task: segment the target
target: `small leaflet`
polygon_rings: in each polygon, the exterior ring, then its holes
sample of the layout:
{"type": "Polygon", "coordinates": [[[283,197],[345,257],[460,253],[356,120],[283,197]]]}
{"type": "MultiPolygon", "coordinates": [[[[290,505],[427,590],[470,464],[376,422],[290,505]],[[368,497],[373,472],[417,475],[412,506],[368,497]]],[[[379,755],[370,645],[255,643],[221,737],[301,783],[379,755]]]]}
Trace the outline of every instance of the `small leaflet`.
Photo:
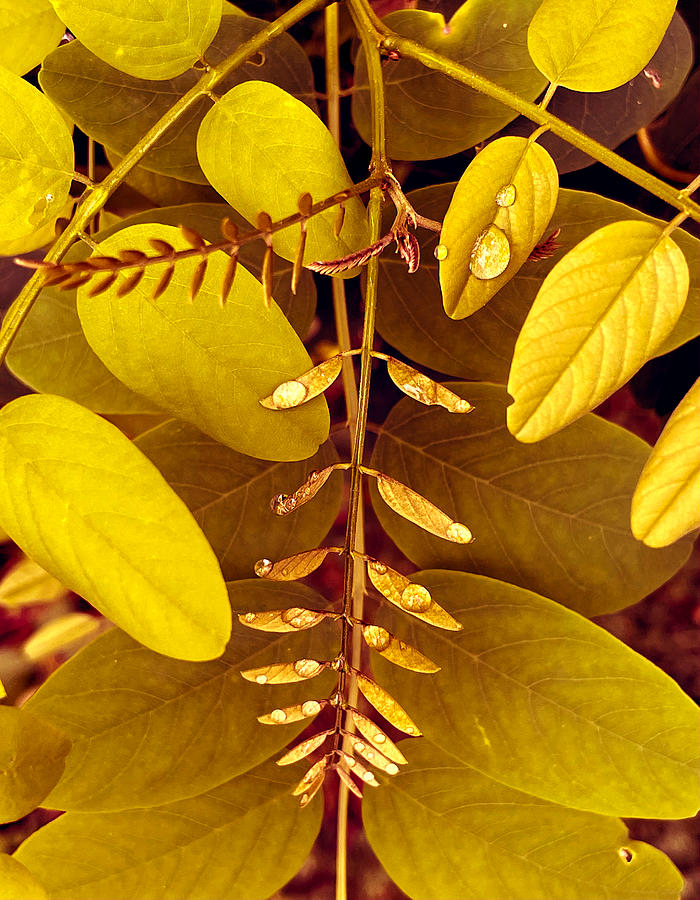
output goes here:
{"type": "Polygon", "coordinates": [[[398,765],[388,759],[380,752],[364,741],[358,739],[353,742],[353,750],[374,766],[389,775],[396,775],[399,771],[398,765]]]}
{"type": "Polygon", "coordinates": [[[300,704],[274,709],[269,713],[257,717],[258,721],[263,724],[270,725],[279,725],[288,724],[300,721],[306,718],[310,718],[315,716],[327,705],[327,701],[308,700],[300,704]]]}
{"type": "Polygon", "coordinates": [[[242,671],[240,675],[247,680],[261,685],[272,684],[291,683],[301,681],[317,676],[328,666],[328,662],[321,662],[310,659],[301,659],[291,663],[277,663],[242,671]]]}
{"type": "Polygon", "coordinates": [[[393,663],[409,670],[421,673],[436,673],[441,667],[437,665],[411,645],[397,638],[385,629],[376,625],[364,625],[362,631],[364,639],[368,646],[393,663]]]}
{"type": "Polygon", "coordinates": [[[272,511],[279,516],[287,515],[313,498],[323,486],[335,469],[340,467],[336,464],[311,472],[304,483],[292,494],[279,494],[274,496],[270,503],[272,511]]]}
{"type": "Polygon", "coordinates": [[[352,709],[351,713],[355,726],[363,737],[392,762],[402,765],[408,762],[394,742],[368,717],[352,709]]]}
{"type": "Polygon", "coordinates": [[[283,410],[298,406],[321,394],[336,380],[342,369],[342,356],[336,355],[307,371],[295,379],[284,382],[275,389],[272,394],[258,401],[263,407],[274,410],[283,410]]]}
{"type": "Polygon", "coordinates": [[[383,500],[397,513],[430,533],[449,541],[461,544],[470,543],[473,539],[471,532],[465,525],[454,520],[421,495],[397,480],[382,473],[377,473],[376,477],[378,490],[383,500]]]}
{"type": "Polygon", "coordinates": [[[296,745],[276,761],[277,766],[284,766],[292,764],[305,758],[321,746],[325,741],[329,735],[333,733],[333,729],[329,729],[313,736],[303,741],[296,745]]]}
{"type": "Polygon", "coordinates": [[[336,765],[336,771],[340,779],[348,788],[352,793],[360,799],[362,799],[363,795],[361,790],[353,780],[348,771],[344,768],[343,764],[336,765]]]}
{"type": "Polygon", "coordinates": [[[429,590],[422,585],[412,582],[405,576],[381,562],[371,559],[367,561],[368,575],[375,588],[390,602],[404,611],[427,623],[439,628],[454,631],[462,631],[462,625],[433,600],[429,590]]]}
{"type": "Polygon", "coordinates": [[[265,579],[279,581],[291,581],[305,577],[317,569],[323,562],[328,554],[340,552],[342,548],[327,547],[308,550],[278,561],[274,563],[268,559],[262,559],[255,562],[254,571],[257,576],[265,579]]]}
{"type": "Polygon", "coordinates": [[[310,767],[293,790],[292,795],[296,797],[312,790],[312,785],[315,785],[319,777],[322,783],[328,763],[328,757],[325,756],[310,767]]]}
{"type": "Polygon", "coordinates": [[[453,413],[468,413],[474,408],[470,403],[439,383],[400,361],[390,357],[387,362],[387,371],[392,380],[406,395],[419,402],[429,406],[434,405],[440,406],[453,413]]]}
{"type": "Polygon", "coordinates": [[[378,788],[379,784],[373,772],[367,768],[350,754],[343,753],[343,759],[353,773],[362,780],[362,782],[378,788]]]}
{"type": "Polygon", "coordinates": [[[326,618],[334,614],[296,607],[292,607],[287,609],[244,613],[238,615],[240,623],[251,628],[267,632],[282,633],[306,630],[319,624],[326,618]]]}
{"type": "Polygon", "coordinates": [[[357,679],[358,688],[370,704],[391,724],[399,730],[411,736],[420,736],[422,733],[404,710],[391,695],[371,679],[359,673],[357,679]]]}

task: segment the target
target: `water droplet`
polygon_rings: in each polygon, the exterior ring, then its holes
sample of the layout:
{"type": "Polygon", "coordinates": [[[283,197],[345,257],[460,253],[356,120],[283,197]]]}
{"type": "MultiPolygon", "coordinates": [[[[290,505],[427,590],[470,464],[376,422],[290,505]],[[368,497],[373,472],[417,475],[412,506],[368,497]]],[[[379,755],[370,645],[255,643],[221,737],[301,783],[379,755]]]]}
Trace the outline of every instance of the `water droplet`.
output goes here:
{"type": "Polygon", "coordinates": [[[267,676],[263,674],[260,674],[256,676],[255,681],[259,684],[266,684],[268,679],[267,676]]]}
{"type": "Polygon", "coordinates": [[[408,726],[405,728],[405,732],[408,734],[413,734],[416,732],[415,731],[414,727],[410,726],[408,726]]]}
{"type": "Polygon", "coordinates": [[[516,188],[514,184],[510,183],[502,186],[496,195],[496,202],[499,207],[510,207],[515,203],[516,197],[516,188]]]}
{"type": "Polygon", "coordinates": [[[309,800],[309,796],[306,792],[301,796],[300,800],[300,804],[302,807],[308,804],[309,800]]]}
{"type": "Polygon", "coordinates": [[[369,561],[369,567],[377,574],[382,575],[386,573],[387,569],[386,565],[378,561],[369,561]]]}
{"type": "Polygon", "coordinates": [[[391,642],[391,638],[388,632],[379,626],[373,625],[363,627],[363,635],[366,642],[371,648],[381,652],[387,648],[391,642]]]}
{"type": "Polygon", "coordinates": [[[365,753],[365,757],[370,761],[374,758],[375,754],[374,753],[371,749],[367,749],[365,753]]]}
{"type": "Polygon", "coordinates": [[[359,741],[354,744],[354,748],[357,752],[361,752],[365,750],[365,746],[364,742],[359,741]]]}
{"type": "Polygon", "coordinates": [[[439,244],[435,247],[434,254],[435,258],[441,261],[445,260],[448,255],[448,248],[443,244],[439,244]]]}
{"type": "Polygon", "coordinates": [[[423,390],[415,385],[406,383],[402,385],[403,392],[414,399],[427,405],[430,405],[430,399],[423,390]]]}
{"type": "Polygon", "coordinates": [[[277,408],[282,409],[290,408],[298,405],[304,401],[308,392],[306,386],[302,383],[296,380],[292,380],[283,383],[276,388],[272,395],[272,401],[277,408]]]}
{"type": "Polygon", "coordinates": [[[410,583],[402,593],[400,603],[402,608],[411,612],[425,612],[430,606],[432,602],[432,597],[428,589],[421,585],[414,583],[410,583]]]}
{"type": "Polygon", "coordinates": [[[488,280],[496,277],[504,272],[510,261],[510,247],[507,237],[500,228],[492,224],[481,233],[475,243],[470,256],[470,271],[477,279],[488,280]]]}
{"type": "Polygon", "coordinates": [[[279,494],[273,497],[270,503],[272,511],[277,515],[284,516],[292,512],[297,507],[297,500],[293,495],[279,494]]]}
{"type": "Polygon", "coordinates": [[[273,567],[273,562],[266,558],[264,558],[257,561],[254,566],[254,570],[256,575],[260,577],[264,577],[269,574],[273,567]]]}
{"type": "Polygon", "coordinates": [[[364,781],[371,784],[371,783],[376,782],[376,780],[372,772],[367,771],[363,773],[362,777],[364,781]]]}
{"type": "Polygon", "coordinates": [[[386,736],[382,733],[378,732],[380,733],[376,733],[373,737],[374,742],[380,744],[386,741],[386,736]]]}
{"type": "Polygon", "coordinates": [[[631,862],[633,858],[633,853],[629,849],[625,847],[621,847],[618,851],[619,856],[627,863],[631,862]]]}
{"type": "Polygon", "coordinates": [[[385,768],[386,773],[390,775],[396,775],[399,771],[399,767],[393,762],[388,764],[385,768]]]}
{"type": "Polygon", "coordinates": [[[354,767],[357,761],[349,754],[342,752],[342,755],[345,762],[350,768],[354,767]]]}
{"type": "Polygon", "coordinates": [[[454,521],[447,529],[446,534],[449,540],[458,543],[466,544],[472,541],[472,535],[469,529],[464,525],[454,521]]]}
{"type": "Polygon", "coordinates": [[[502,26],[503,29],[507,29],[508,25],[507,23],[503,23],[502,26]]]}
{"type": "Polygon", "coordinates": [[[662,84],[662,78],[659,72],[654,68],[650,66],[646,66],[643,71],[644,76],[649,80],[654,88],[657,89],[661,88],[662,84]]]}
{"type": "Polygon", "coordinates": [[[457,413],[462,413],[470,411],[474,407],[466,400],[461,398],[453,402],[453,411],[457,413]]]}
{"type": "Polygon", "coordinates": [[[301,711],[304,716],[312,716],[317,714],[321,710],[321,706],[319,702],[315,700],[310,700],[304,702],[301,707],[301,711]]]}
{"type": "Polygon", "coordinates": [[[53,202],[55,196],[51,193],[47,193],[45,196],[45,200],[48,204],[49,203],[53,202]]]}
{"type": "Polygon", "coordinates": [[[278,708],[273,710],[270,714],[270,718],[274,723],[279,724],[285,722],[287,718],[287,713],[283,710],[278,708]]]}
{"type": "Polygon", "coordinates": [[[244,621],[250,623],[254,622],[256,618],[256,614],[252,612],[250,612],[244,615],[244,621]]]}
{"type": "Polygon", "coordinates": [[[313,677],[315,675],[320,671],[321,667],[320,663],[318,661],[311,659],[299,659],[293,665],[294,671],[299,675],[305,678],[313,677]]]}

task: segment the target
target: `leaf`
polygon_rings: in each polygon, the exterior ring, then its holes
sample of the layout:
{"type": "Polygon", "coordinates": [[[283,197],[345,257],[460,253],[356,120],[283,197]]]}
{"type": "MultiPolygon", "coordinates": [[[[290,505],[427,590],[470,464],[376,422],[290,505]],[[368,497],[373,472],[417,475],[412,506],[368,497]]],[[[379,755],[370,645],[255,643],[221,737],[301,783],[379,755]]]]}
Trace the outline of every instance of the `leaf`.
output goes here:
{"type": "Polygon", "coordinates": [[[387,371],[393,382],[408,396],[426,405],[438,405],[454,413],[463,413],[470,412],[473,407],[468,402],[437,382],[402,362],[390,357],[387,362],[387,371]]]}
{"type": "Polygon", "coordinates": [[[0,606],[12,609],[21,608],[27,605],[50,602],[66,596],[69,592],[62,583],[50,575],[40,566],[28,557],[22,556],[13,566],[6,571],[0,583],[0,606]]]}
{"type": "Polygon", "coordinates": [[[342,356],[336,355],[315,366],[307,372],[303,373],[293,380],[281,383],[269,396],[259,401],[262,406],[269,409],[283,410],[298,406],[323,393],[336,380],[342,369],[342,356]]]}
{"type": "Polygon", "coordinates": [[[24,900],[48,900],[48,896],[44,889],[26,868],[14,858],[3,853],[0,856],[0,900],[16,900],[20,897],[24,900]]]}
{"type": "Polygon", "coordinates": [[[174,494],[157,470],[115,427],[71,401],[54,396],[28,395],[14,400],[0,411],[0,455],[5,489],[0,495],[0,519],[8,533],[27,555],[140,641],[158,652],[190,660],[212,659],[222,653],[231,630],[231,615],[225,587],[216,558],[185,505],[174,494]]]}
{"type": "MultiPolygon", "coordinates": [[[[381,276],[379,281],[378,328],[384,338],[412,360],[436,370],[471,380],[506,382],[516,338],[544,278],[567,251],[603,225],[623,219],[648,222],[665,227],[666,223],[644,215],[629,207],[594,194],[562,189],[547,233],[561,228],[557,241],[562,247],[551,259],[526,263],[486,306],[465,320],[454,321],[444,313],[438,279],[438,263],[432,254],[439,240],[433,232],[421,240],[423,264],[416,273],[409,276],[403,264],[390,254],[380,257],[381,276]]],[[[673,237],[685,255],[691,275],[689,296],[678,324],[657,352],[665,353],[700,334],[700,242],[679,228],[673,237]]],[[[455,186],[448,183],[412,192],[407,196],[420,213],[435,219],[443,219],[455,186]]],[[[393,212],[387,211],[383,226],[390,227],[393,212]]]]}
{"type": "Polygon", "coordinates": [[[26,81],[0,67],[0,220],[0,242],[11,241],[29,235],[55,216],[56,212],[62,209],[69,197],[74,161],[72,135],[62,116],[45,96],[26,81]]]}
{"type": "Polygon", "coordinates": [[[300,804],[303,808],[310,800],[318,791],[322,785],[325,778],[328,762],[327,757],[324,757],[312,765],[292,791],[293,796],[301,796],[300,804]]]}
{"type": "Polygon", "coordinates": [[[33,661],[59,653],[79,642],[85,642],[87,638],[94,635],[100,627],[100,619],[87,613],[75,612],[59,616],[46,622],[37,629],[25,642],[22,649],[24,656],[33,661]]]}
{"type": "Polygon", "coordinates": [[[451,387],[468,390],[476,409],[467,417],[447,416],[437,410],[423,410],[406,400],[393,407],[375,447],[372,464],[414,484],[457,517],[467,516],[476,540],[463,547],[435,539],[387,510],[372,490],[372,502],[383,527],[405,555],[419,566],[473,571],[528,588],[589,616],[616,610],[637,602],[669,578],[683,563],[689,551],[688,541],[667,550],[650,550],[634,539],[629,526],[631,496],[650,449],[646,443],[619,427],[589,414],[563,432],[535,445],[522,445],[509,434],[505,422],[507,396],[502,387],[473,383],[451,387]]]}
{"type": "Polygon", "coordinates": [[[352,719],[358,730],[367,741],[387,758],[397,764],[406,764],[407,761],[403,754],[390,738],[385,733],[385,732],[370,719],[359,712],[352,710],[351,715],[352,719]]]}
{"type": "Polygon", "coordinates": [[[382,473],[376,473],[376,484],[378,493],[389,507],[405,519],[417,525],[422,529],[445,540],[461,544],[469,543],[472,539],[472,534],[466,526],[453,519],[421,495],[396,479],[382,473]]]}
{"type": "Polygon", "coordinates": [[[558,191],[558,175],[554,162],[544,148],[523,138],[508,137],[494,141],[477,154],[458,183],[445,217],[440,238],[441,253],[447,253],[440,263],[440,281],[445,311],[451,318],[460,319],[470,315],[482,307],[517,273],[543,235],[556,206],[558,191]]]}
{"type": "Polygon", "coordinates": [[[367,646],[376,651],[382,656],[402,668],[421,673],[435,673],[441,668],[421,653],[414,647],[399,639],[378,625],[363,625],[362,630],[363,637],[367,646]]]}
{"type": "MultiPolygon", "coordinates": [[[[77,40],[57,49],[45,59],[40,75],[41,87],[51,100],[90,137],[122,156],[197,82],[199,75],[193,68],[176,77],[161,81],[153,81],[128,75],[103,62],[77,40]]],[[[315,108],[313,76],[308,58],[297,42],[286,33],[265,45],[265,61],[262,66],[248,61],[228,75],[217,87],[217,92],[224,92],[247,79],[268,80],[277,83],[315,108]]],[[[199,126],[209,107],[209,103],[203,100],[195,104],[178,119],[178,127],[160,139],[141,161],[144,168],[164,175],[201,184],[207,183],[196,157],[196,137],[199,126]]],[[[205,53],[210,66],[219,64],[247,40],[269,24],[261,19],[242,15],[224,17],[218,31],[205,53]]]]}
{"type": "Polygon", "coordinates": [[[311,501],[323,487],[334,472],[341,468],[347,468],[348,464],[336,463],[319,470],[315,469],[310,472],[305,480],[296,490],[289,494],[280,493],[272,498],[270,505],[273,512],[280,517],[284,517],[295,511],[301,506],[311,501]]]}
{"type": "Polygon", "coordinates": [[[553,601],[505,583],[471,574],[428,570],[419,579],[464,626],[461,632],[439,631],[411,622],[411,637],[444,664],[442,670],[431,678],[406,680],[380,660],[376,665],[377,676],[400,701],[410,701],[428,740],[499,782],[557,803],[602,814],[635,817],[681,817],[694,815],[698,807],[696,732],[700,721],[698,707],[665,673],[598,626],[553,601]]]}
{"type": "Polygon", "coordinates": [[[410,748],[411,765],[378,792],[372,792],[363,803],[363,820],[369,842],[391,879],[410,897],[449,900],[507,897],[511,900],[579,900],[623,898],[627,900],[678,900],[683,880],[670,859],[651,845],[629,839],[626,828],[619,820],[561,807],[504,786],[476,771],[459,756],[448,754],[425,739],[410,748]],[[633,855],[629,863],[621,851],[626,849],[633,855]]]}
{"type": "Polygon", "coordinates": [[[293,662],[285,663],[273,663],[251,669],[243,670],[241,674],[243,678],[259,685],[270,685],[285,684],[303,681],[318,675],[328,667],[328,663],[309,658],[300,658],[293,662]]]}
{"type": "MultiPolygon", "coordinates": [[[[218,288],[225,271],[226,255],[212,254],[203,286],[195,304],[187,304],[187,291],[198,260],[190,258],[179,262],[169,287],[155,303],[149,298],[159,276],[159,266],[148,267],[138,287],[127,297],[119,297],[119,287],[111,288],[97,299],[91,299],[85,286],[78,293],[78,313],[88,342],[109,369],[131,389],[147,397],[178,418],[189,422],[236,451],[264,458],[290,460],[311,457],[328,435],[329,419],[325,402],[321,397],[303,409],[289,411],[283,418],[259,406],[258,399],[284,380],[309,367],[309,355],[275,303],[265,310],[260,284],[241,265],[225,308],[218,301],[218,288]]],[[[176,230],[167,226],[139,225],[123,230],[100,244],[101,251],[110,256],[123,249],[147,249],[149,239],[165,240],[181,250],[188,244],[176,230]]],[[[125,283],[122,275],[116,285],[125,283]]]]}
{"type": "MultiPolygon", "coordinates": [[[[293,659],[305,653],[321,656],[334,653],[338,628],[325,626],[292,637],[266,634],[236,627],[221,659],[195,664],[161,656],[142,647],[116,629],[95,640],[56,671],[28,701],[27,709],[64,731],[74,741],[64,775],[49,797],[52,808],[92,812],[158,805],[198,794],[250,769],[279,752],[307,723],[277,729],[264,727],[255,720],[277,704],[284,706],[307,701],[310,685],[263,687],[248,683],[238,674],[242,667],[261,664],[272,657],[293,659]]],[[[287,604],[323,605],[322,597],[302,585],[273,585],[250,580],[229,584],[233,605],[262,610],[287,604]]],[[[322,698],[334,684],[329,674],[313,683],[322,698]]]]}
{"type": "Polygon", "coordinates": [[[324,612],[297,607],[289,607],[282,610],[273,610],[262,612],[251,612],[239,614],[239,621],[245,626],[259,630],[276,633],[284,633],[295,632],[312,628],[331,616],[336,617],[333,613],[324,612]]]}
{"type": "Polygon", "coordinates": [[[335,520],[341,502],[342,482],[340,475],[334,476],[327,485],[320,501],[286,519],[273,515],[269,501],[282,490],[290,488],[304,479],[312,467],[336,463],[338,456],[332,444],[327,441],[311,459],[293,463],[262,461],[237,453],[185,423],[171,420],[157,425],[136,439],[137,446],[157,467],[168,482],[188,506],[217,555],[225,578],[230,580],[253,577],[255,563],[262,554],[275,560],[322,541],[335,520]]]}
{"type": "Polygon", "coordinates": [[[531,443],[553,434],[599,404],[621,386],[656,352],[672,331],[684,307],[688,292],[690,273],[681,249],[655,225],[625,221],[605,226],[586,238],[556,264],[542,284],[517,340],[507,388],[515,402],[507,411],[508,428],[520,441],[531,443]]]}
{"type": "Polygon", "coordinates": [[[394,699],[390,694],[374,681],[366,676],[359,674],[357,678],[358,688],[365,698],[391,725],[407,734],[416,737],[420,736],[421,732],[405,711],[394,699]]]}
{"type": "MultiPolygon", "coordinates": [[[[315,113],[289,93],[275,85],[253,81],[233,87],[208,112],[199,130],[197,144],[199,162],[209,181],[249,222],[255,222],[258,212],[264,209],[274,222],[298,212],[298,197],[309,192],[314,201],[320,201],[353,186],[334,138],[315,113]]],[[[344,256],[366,246],[370,241],[365,209],[358,197],[350,197],[345,203],[345,218],[340,237],[334,236],[333,227],[338,210],[332,208],[308,220],[305,258],[307,262],[344,256]]],[[[276,233],[272,242],[278,255],[293,261],[296,255],[299,229],[296,225],[276,233]]]]}
{"type": "MultiPolygon", "coordinates": [[[[388,156],[398,159],[432,159],[450,155],[474,146],[500,129],[515,117],[513,112],[501,104],[440,74],[426,70],[419,61],[402,59],[390,62],[385,71],[388,156]]],[[[442,14],[415,10],[403,10],[389,14],[384,21],[393,31],[457,62],[528,100],[534,100],[547,84],[534,66],[527,51],[527,26],[541,0],[471,0],[463,3],[447,24],[442,14]]],[[[355,125],[365,141],[370,143],[370,105],[364,52],[360,50],[356,62],[352,114],[355,125]]]]}
{"type": "Polygon", "coordinates": [[[151,3],[137,12],[130,0],[103,0],[87,5],[81,0],[51,0],[56,12],[78,40],[105,62],[137,78],[160,81],[180,75],[190,69],[201,57],[212,41],[221,21],[221,3],[217,0],[184,0],[184,4],[169,1],[151,3]]]}
{"type": "Polygon", "coordinates": [[[70,742],[64,733],[45,721],[37,718],[23,709],[0,705],[0,733],[3,739],[0,748],[0,823],[12,822],[28,814],[44,800],[61,776],[70,746],[70,742]]]}
{"type": "Polygon", "coordinates": [[[311,754],[323,744],[329,735],[333,734],[333,728],[319,733],[303,741],[296,745],[275,762],[279,766],[285,766],[297,762],[311,754]]]}
{"type": "Polygon", "coordinates": [[[635,537],[651,547],[665,547],[700,526],[700,452],[699,447],[700,379],[690,389],[670,418],[644,467],[632,499],[631,524],[635,537]]]}
{"type": "Polygon", "coordinates": [[[57,46],[65,30],[65,26],[58,18],[48,0],[25,0],[21,5],[10,0],[0,0],[0,33],[2,40],[0,47],[0,66],[17,75],[23,75],[40,64],[45,56],[57,46]]]}
{"type": "Polygon", "coordinates": [[[544,0],[535,14],[528,30],[527,44],[532,60],[549,81],[577,91],[590,92],[610,90],[620,86],[638,74],[659,47],[675,9],[676,0],[615,0],[601,5],[595,0],[544,0]]]}
{"type": "Polygon", "coordinates": [[[341,553],[343,548],[322,547],[304,551],[291,557],[280,560],[274,563],[268,559],[260,559],[255,565],[255,574],[262,578],[278,581],[291,581],[303,578],[315,571],[324,561],[329,553],[341,553]]]}
{"type": "Polygon", "coordinates": [[[462,626],[436,603],[424,586],[417,584],[385,564],[376,560],[367,560],[367,571],[372,584],[383,596],[400,609],[436,627],[452,630],[460,630],[462,626]]]}
{"type": "MultiPolygon", "coordinates": [[[[392,776],[398,773],[399,769],[398,765],[388,759],[372,745],[356,739],[352,746],[352,750],[359,755],[373,766],[386,774],[392,776]]],[[[358,769],[359,763],[355,759],[353,770],[358,769]]],[[[370,785],[372,782],[363,777],[363,781],[369,781],[370,785]]],[[[359,770],[356,774],[360,774],[359,770]]]]}
{"type": "Polygon", "coordinates": [[[302,703],[274,709],[270,712],[256,717],[261,724],[274,725],[290,724],[316,715],[327,705],[327,701],[307,700],[302,703]]]}
{"type": "Polygon", "coordinates": [[[19,849],[15,856],[45,884],[52,900],[122,900],[127,897],[155,900],[186,897],[190,900],[234,900],[243,896],[250,900],[263,900],[274,893],[299,870],[309,853],[319,831],[321,819],[321,804],[303,811],[288,793],[295,774],[267,763],[252,772],[236,778],[202,795],[151,809],[135,809],[122,812],[94,814],[69,813],[34,833],[19,849]]]}

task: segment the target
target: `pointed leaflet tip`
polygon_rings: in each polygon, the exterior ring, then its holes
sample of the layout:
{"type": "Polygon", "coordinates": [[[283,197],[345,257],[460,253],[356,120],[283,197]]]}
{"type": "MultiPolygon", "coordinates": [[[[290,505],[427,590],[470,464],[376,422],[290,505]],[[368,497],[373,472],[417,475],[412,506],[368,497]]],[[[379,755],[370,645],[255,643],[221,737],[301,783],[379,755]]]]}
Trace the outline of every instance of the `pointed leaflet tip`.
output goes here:
{"type": "Polygon", "coordinates": [[[453,413],[469,413],[473,408],[469,402],[442,385],[408,365],[393,358],[389,358],[387,362],[387,371],[393,382],[408,396],[426,405],[438,405],[453,413]]]}

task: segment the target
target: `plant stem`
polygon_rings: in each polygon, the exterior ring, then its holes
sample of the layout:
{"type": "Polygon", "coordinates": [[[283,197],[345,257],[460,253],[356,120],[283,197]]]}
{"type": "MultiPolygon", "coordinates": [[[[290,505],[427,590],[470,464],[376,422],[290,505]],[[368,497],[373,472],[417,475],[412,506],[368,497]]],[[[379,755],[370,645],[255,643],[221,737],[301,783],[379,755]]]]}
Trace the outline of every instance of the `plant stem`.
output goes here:
{"type": "MultiPolygon", "coordinates": [[[[188,109],[210,93],[220,81],[263,47],[309,13],[327,5],[327,0],[301,0],[297,4],[247,41],[240,45],[236,51],[218,65],[207,70],[195,85],[175,103],[108,175],[100,184],[86,190],[72,220],[44,258],[51,263],[60,261],[77,236],[98,213],[132,168],[137,165],[149,150],[188,109]]],[[[0,330],[0,364],[3,362],[16,334],[29,312],[43,284],[44,276],[39,272],[29,280],[10,308],[0,330]]]]}

